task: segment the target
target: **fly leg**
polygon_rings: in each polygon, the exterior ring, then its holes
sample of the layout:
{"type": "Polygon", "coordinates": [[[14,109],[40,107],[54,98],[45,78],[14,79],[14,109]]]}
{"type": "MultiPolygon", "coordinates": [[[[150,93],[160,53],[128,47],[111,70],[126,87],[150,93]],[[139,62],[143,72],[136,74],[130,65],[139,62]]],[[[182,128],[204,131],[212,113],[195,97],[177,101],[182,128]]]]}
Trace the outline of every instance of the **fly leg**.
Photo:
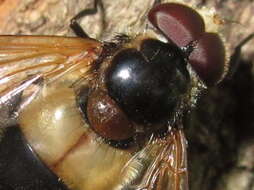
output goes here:
{"type": "Polygon", "coordinates": [[[154,0],[153,7],[157,5],[162,3],[161,0],[154,0]]]}
{"type": "Polygon", "coordinates": [[[236,46],[235,50],[230,59],[229,68],[229,70],[227,74],[226,79],[228,79],[232,78],[232,76],[235,72],[239,66],[241,54],[241,50],[243,46],[249,42],[250,40],[254,39],[254,33],[251,34],[244,39],[244,40],[240,42],[240,44],[236,46]]]}
{"type": "Polygon", "coordinates": [[[73,31],[78,37],[86,38],[90,38],[89,36],[84,30],[81,26],[78,21],[82,18],[86,16],[93,15],[97,13],[100,9],[102,13],[102,19],[103,19],[102,23],[102,27],[103,29],[105,25],[104,14],[104,8],[103,4],[101,0],[94,0],[94,4],[93,8],[85,9],[80,12],[75,16],[71,19],[70,23],[70,27],[73,31]]]}

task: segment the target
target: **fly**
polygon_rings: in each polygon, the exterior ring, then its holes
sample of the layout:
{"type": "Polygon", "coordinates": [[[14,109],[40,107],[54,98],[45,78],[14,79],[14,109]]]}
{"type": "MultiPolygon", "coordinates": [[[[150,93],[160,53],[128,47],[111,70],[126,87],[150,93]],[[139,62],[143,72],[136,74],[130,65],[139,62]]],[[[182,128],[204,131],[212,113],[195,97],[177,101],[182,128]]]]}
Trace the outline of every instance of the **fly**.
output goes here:
{"type": "MultiPolygon", "coordinates": [[[[78,23],[78,19],[87,15],[96,13],[98,7],[103,8],[101,1],[96,0],[94,9],[85,10],[71,20],[71,27],[79,37],[31,36],[0,36],[0,112],[2,121],[0,126],[1,132],[13,124],[8,122],[10,117],[15,117],[22,135],[22,141],[27,151],[31,151],[40,165],[50,169],[47,172],[64,182],[63,188],[82,190],[86,189],[107,190],[141,189],[158,190],[188,190],[188,176],[186,146],[187,146],[182,121],[184,115],[195,107],[198,96],[207,88],[215,85],[224,79],[228,68],[228,53],[221,37],[216,33],[217,29],[216,22],[207,30],[206,23],[202,17],[202,11],[198,12],[187,5],[180,3],[168,3],[156,4],[147,14],[150,26],[146,31],[133,37],[122,34],[118,35],[110,42],[103,42],[90,38],[83,30],[78,23]]],[[[0,186],[11,186],[5,178],[1,179],[0,186]]]]}

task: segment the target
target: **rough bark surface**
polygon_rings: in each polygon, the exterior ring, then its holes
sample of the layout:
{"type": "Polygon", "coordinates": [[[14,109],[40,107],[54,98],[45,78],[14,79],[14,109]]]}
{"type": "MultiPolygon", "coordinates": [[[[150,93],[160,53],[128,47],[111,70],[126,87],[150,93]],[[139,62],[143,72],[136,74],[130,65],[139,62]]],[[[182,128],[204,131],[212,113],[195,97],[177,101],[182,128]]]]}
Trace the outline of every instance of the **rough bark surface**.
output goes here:
{"type": "MultiPolygon", "coordinates": [[[[253,117],[254,111],[254,82],[253,78],[254,48],[254,39],[247,44],[242,49],[241,63],[233,78],[224,82],[217,87],[209,89],[200,99],[196,110],[185,119],[186,132],[189,143],[189,163],[190,185],[192,190],[254,190],[254,121],[253,117]]],[[[82,9],[93,6],[93,0],[0,0],[0,34],[50,35],[73,35],[69,28],[69,20],[82,9]]],[[[145,19],[143,15],[154,4],[153,0],[120,0],[116,1],[108,0],[104,0],[106,27],[102,30],[102,22],[100,13],[94,16],[88,17],[82,20],[81,24],[91,36],[97,38],[108,39],[119,32],[124,32],[129,34],[139,32],[144,28],[138,28],[145,19]]],[[[188,2],[215,8],[224,19],[226,40],[232,51],[245,37],[254,32],[254,0],[216,0],[212,1],[198,0],[188,0],[188,2]]]]}

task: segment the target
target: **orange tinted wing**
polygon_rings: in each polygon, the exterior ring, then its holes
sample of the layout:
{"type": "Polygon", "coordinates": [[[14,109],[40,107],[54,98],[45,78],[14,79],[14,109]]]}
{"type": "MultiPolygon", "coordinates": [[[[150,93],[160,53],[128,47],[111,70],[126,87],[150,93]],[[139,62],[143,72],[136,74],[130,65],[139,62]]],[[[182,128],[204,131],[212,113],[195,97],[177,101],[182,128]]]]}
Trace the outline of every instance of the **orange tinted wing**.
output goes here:
{"type": "Polygon", "coordinates": [[[148,146],[145,148],[148,149],[143,151],[153,155],[154,159],[148,168],[145,174],[141,183],[138,187],[138,189],[143,190],[188,190],[188,181],[187,158],[187,154],[186,150],[187,142],[183,133],[182,129],[172,129],[169,135],[163,139],[155,139],[155,141],[151,141],[152,145],[151,148],[155,144],[158,144],[157,149],[152,149],[148,146]]]}
{"type": "Polygon", "coordinates": [[[163,149],[164,150],[160,152],[158,156],[161,158],[160,163],[161,163],[160,168],[161,170],[157,173],[159,173],[156,177],[158,176],[158,190],[168,189],[169,190],[188,190],[189,188],[188,181],[187,158],[187,141],[185,137],[184,133],[182,129],[172,129],[171,134],[167,137],[166,144],[163,149]]]}
{"type": "Polygon", "coordinates": [[[22,93],[24,98],[25,96],[24,102],[28,102],[33,99],[40,90],[43,85],[32,85],[35,84],[49,83],[55,79],[70,71],[71,74],[63,77],[67,81],[69,76],[72,82],[82,77],[88,77],[87,72],[91,68],[91,64],[98,56],[101,50],[101,45],[98,41],[73,37],[40,36],[0,36],[0,141],[1,139],[1,128],[12,126],[16,119],[15,120],[16,115],[14,111],[16,103],[22,93]]]}
{"type": "Polygon", "coordinates": [[[122,189],[149,190],[188,190],[188,179],[187,158],[187,154],[186,150],[187,142],[183,131],[181,127],[181,129],[173,129],[169,132],[163,137],[159,137],[156,135],[152,135],[149,142],[128,161],[122,170],[122,189]]]}
{"type": "Polygon", "coordinates": [[[39,36],[0,36],[0,96],[2,96],[5,91],[9,91],[11,87],[19,84],[29,77],[42,77],[47,80],[52,79],[60,75],[70,69],[77,69],[86,71],[91,63],[96,59],[100,52],[101,48],[101,43],[91,39],[86,39],[74,37],[39,36]]]}

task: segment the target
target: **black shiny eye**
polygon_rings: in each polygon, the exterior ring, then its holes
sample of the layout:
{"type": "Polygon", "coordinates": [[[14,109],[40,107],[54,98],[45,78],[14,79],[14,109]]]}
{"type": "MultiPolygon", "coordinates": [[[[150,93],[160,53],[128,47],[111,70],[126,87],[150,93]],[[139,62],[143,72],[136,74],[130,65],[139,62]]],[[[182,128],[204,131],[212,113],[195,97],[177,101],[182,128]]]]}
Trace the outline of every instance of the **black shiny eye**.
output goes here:
{"type": "Polygon", "coordinates": [[[108,70],[106,77],[106,87],[107,85],[109,95],[117,102],[130,119],[139,124],[156,124],[168,121],[180,99],[180,95],[186,91],[189,79],[188,73],[186,69],[186,62],[183,54],[181,50],[173,44],[165,43],[156,40],[148,39],[149,40],[144,40],[139,51],[135,49],[125,49],[119,52],[112,60],[112,64],[108,70]]]}

